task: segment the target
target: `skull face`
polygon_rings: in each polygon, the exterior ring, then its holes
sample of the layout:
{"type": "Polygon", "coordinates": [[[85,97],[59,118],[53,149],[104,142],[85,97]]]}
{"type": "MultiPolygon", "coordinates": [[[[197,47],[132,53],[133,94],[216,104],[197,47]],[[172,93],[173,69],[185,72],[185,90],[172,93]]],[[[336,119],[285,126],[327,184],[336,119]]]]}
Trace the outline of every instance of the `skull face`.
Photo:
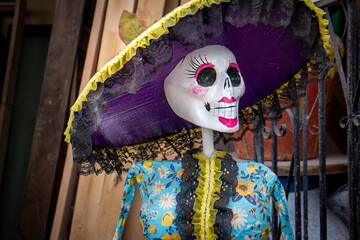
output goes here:
{"type": "Polygon", "coordinates": [[[232,52],[224,46],[216,45],[211,45],[194,51],[190,53],[181,61],[177,65],[165,80],[164,85],[165,94],[168,102],[175,113],[182,118],[198,126],[222,132],[234,132],[239,129],[238,116],[238,104],[240,97],[245,93],[245,85],[235,58],[232,52]]]}

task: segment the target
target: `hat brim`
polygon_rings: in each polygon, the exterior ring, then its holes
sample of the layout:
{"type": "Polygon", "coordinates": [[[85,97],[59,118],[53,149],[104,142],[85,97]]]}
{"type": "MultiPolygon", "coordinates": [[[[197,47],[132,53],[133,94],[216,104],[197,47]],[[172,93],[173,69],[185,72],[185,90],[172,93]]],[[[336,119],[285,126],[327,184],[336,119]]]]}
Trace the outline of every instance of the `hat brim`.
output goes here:
{"type": "Polygon", "coordinates": [[[72,108],[68,127],[65,133],[67,141],[72,143],[74,160],[84,165],[84,173],[105,170],[109,172],[117,168],[106,167],[103,154],[101,167],[95,171],[94,164],[99,160],[94,155],[97,149],[114,149],[146,142],[183,132],[197,127],[175,115],[167,103],[163,89],[163,81],[182,58],[195,49],[214,44],[224,45],[234,53],[246,85],[246,93],[240,100],[239,106],[242,111],[241,124],[247,124],[251,119],[254,109],[271,109],[276,101],[280,99],[290,105],[292,99],[289,89],[293,91],[304,82],[309,65],[316,65],[316,62],[322,62],[324,68],[325,64],[322,43],[327,40],[325,27],[327,23],[322,18],[323,12],[315,7],[311,1],[294,1],[288,0],[258,1],[254,4],[250,4],[245,1],[212,1],[193,1],[176,9],[160,20],[138,37],[101,69],[97,72],[72,108]]]}

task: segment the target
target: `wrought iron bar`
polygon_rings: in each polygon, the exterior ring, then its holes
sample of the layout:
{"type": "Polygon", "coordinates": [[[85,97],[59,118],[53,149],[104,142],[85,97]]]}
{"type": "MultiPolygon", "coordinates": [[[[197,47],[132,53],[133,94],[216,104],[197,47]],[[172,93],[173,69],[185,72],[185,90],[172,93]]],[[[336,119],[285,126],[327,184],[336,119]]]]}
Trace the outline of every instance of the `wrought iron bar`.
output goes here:
{"type": "MultiPolygon", "coordinates": [[[[320,239],[327,239],[327,212],[326,203],[327,199],[326,192],[326,150],[325,127],[325,76],[319,76],[318,90],[319,100],[319,131],[319,186],[320,208],[320,239]]],[[[334,41],[334,42],[336,46],[336,41],[334,41]]]]}
{"type": "Polygon", "coordinates": [[[254,159],[257,163],[258,162],[264,163],[264,142],[263,137],[264,125],[260,116],[256,115],[254,119],[254,130],[253,139],[254,145],[253,143],[254,151],[254,159]]]}
{"type": "Polygon", "coordinates": [[[263,135],[264,129],[264,125],[262,121],[260,121],[260,127],[259,125],[260,130],[258,134],[259,142],[259,150],[260,162],[263,163],[264,163],[264,140],[263,135]]]}
{"type": "Polygon", "coordinates": [[[301,240],[302,239],[301,220],[301,185],[300,152],[300,125],[299,120],[300,116],[299,103],[299,99],[297,99],[295,103],[294,110],[294,120],[293,125],[294,145],[293,150],[295,166],[295,179],[294,183],[295,195],[295,226],[296,238],[297,240],[301,240]]]}
{"type": "Polygon", "coordinates": [[[353,121],[353,117],[356,113],[353,108],[353,98],[355,95],[354,93],[356,85],[356,0],[347,0],[347,9],[348,13],[347,18],[348,25],[347,34],[347,72],[349,91],[349,96],[350,100],[348,103],[348,112],[347,110],[348,118],[348,173],[349,195],[349,236],[350,240],[354,240],[358,239],[357,218],[357,208],[359,203],[357,201],[358,185],[357,156],[357,145],[355,140],[356,138],[356,127],[353,121]]]}
{"type": "Polygon", "coordinates": [[[334,55],[336,62],[339,75],[342,87],[343,90],[346,103],[348,106],[349,100],[350,102],[349,95],[349,91],[347,81],[345,75],[344,69],[343,68],[339,50],[339,48],[336,41],[335,35],[330,16],[328,8],[325,8],[325,12],[326,12],[325,18],[329,21],[329,25],[328,25],[331,42],[333,47],[334,55]]]}
{"type": "Polygon", "coordinates": [[[327,212],[326,203],[327,199],[326,194],[326,155],[325,122],[325,79],[319,79],[318,87],[319,101],[319,166],[320,170],[319,175],[319,183],[320,205],[320,240],[327,239],[327,212]]]}
{"type": "Polygon", "coordinates": [[[294,161],[295,163],[294,156],[294,152],[292,155],[289,171],[288,178],[287,176],[287,181],[285,189],[285,196],[288,201],[289,192],[290,194],[291,181],[293,177],[294,171],[294,164],[295,166],[294,161]]]}
{"type": "Polygon", "coordinates": [[[259,146],[258,139],[259,141],[258,136],[258,128],[256,126],[257,122],[257,118],[258,116],[256,115],[254,120],[254,124],[253,141],[253,150],[254,160],[255,162],[259,162],[258,156],[259,146]]]}
{"type": "Polygon", "coordinates": [[[271,125],[271,140],[272,152],[271,156],[272,162],[272,169],[275,174],[277,174],[277,137],[278,137],[276,133],[277,125],[277,120],[274,112],[270,113],[271,125]]]}
{"type": "Polygon", "coordinates": [[[305,89],[305,94],[303,98],[302,107],[303,107],[302,116],[302,133],[303,156],[302,160],[303,162],[303,183],[302,181],[303,187],[303,228],[304,240],[308,240],[308,175],[307,154],[308,148],[307,144],[308,134],[307,135],[308,127],[308,109],[307,92],[305,89]]]}
{"type": "MultiPolygon", "coordinates": [[[[271,138],[272,154],[271,152],[272,164],[272,169],[275,174],[277,174],[277,136],[276,132],[277,128],[277,118],[276,113],[272,112],[270,113],[271,125],[271,135],[270,133],[271,138]]],[[[279,231],[278,226],[278,216],[277,212],[275,208],[275,204],[272,204],[272,229],[273,229],[272,233],[273,239],[276,239],[277,233],[279,231]]]]}
{"type": "MultiPolygon", "coordinates": [[[[291,185],[291,181],[293,177],[294,167],[294,154],[292,154],[292,158],[291,159],[289,171],[286,184],[285,189],[285,195],[287,201],[288,199],[288,198],[290,190],[291,185]]],[[[276,240],[280,239],[280,237],[281,231],[278,231],[277,234],[276,238],[275,238],[276,240]]]]}

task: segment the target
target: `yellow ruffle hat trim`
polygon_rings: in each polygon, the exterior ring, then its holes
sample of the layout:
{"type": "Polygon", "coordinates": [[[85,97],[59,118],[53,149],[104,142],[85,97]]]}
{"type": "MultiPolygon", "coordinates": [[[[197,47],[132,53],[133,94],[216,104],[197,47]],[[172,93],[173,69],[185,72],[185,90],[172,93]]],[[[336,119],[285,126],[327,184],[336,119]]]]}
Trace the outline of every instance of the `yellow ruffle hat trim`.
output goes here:
{"type": "Polygon", "coordinates": [[[214,232],[214,226],[216,219],[217,209],[214,209],[214,203],[221,198],[216,194],[221,192],[221,188],[222,182],[220,178],[222,174],[221,169],[221,162],[220,158],[224,158],[227,152],[219,151],[215,151],[212,156],[210,162],[206,155],[202,152],[198,154],[193,154],[193,157],[199,160],[200,171],[198,179],[198,186],[195,191],[196,196],[193,209],[195,213],[193,217],[192,223],[194,226],[194,230],[193,235],[198,239],[205,239],[214,240],[218,237],[214,232]]]}
{"type": "MultiPolygon", "coordinates": [[[[230,2],[230,0],[193,0],[175,9],[150,27],[131,42],[125,48],[106,64],[92,77],[87,85],[77,99],[74,105],[72,106],[67,127],[64,133],[66,142],[70,143],[71,137],[69,133],[74,117],[74,113],[81,111],[83,102],[87,101],[87,95],[91,90],[95,91],[97,88],[97,83],[103,83],[116,72],[123,68],[124,65],[135,55],[138,48],[144,48],[150,44],[150,40],[157,39],[163,35],[168,34],[169,32],[168,28],[176,25],[181,18],[194,14],[199,10],[205,7],[209,7],[213,4],[219,4],[223,2],[230,2]]],[[[321,38],[324,44],[329,41],[330,37],[326,28],[328,24],[327,20],[323,19],[324,11],[316,7],[314,3],[310,0],[298,0],[304,2],[308,7],[316,13],[318,19],[321,38]]],[[[281,87],[278,91],[280,91],[285,87],[281,87]]],[[[266,102],[266,99],[262,100],[266,102]]]]}

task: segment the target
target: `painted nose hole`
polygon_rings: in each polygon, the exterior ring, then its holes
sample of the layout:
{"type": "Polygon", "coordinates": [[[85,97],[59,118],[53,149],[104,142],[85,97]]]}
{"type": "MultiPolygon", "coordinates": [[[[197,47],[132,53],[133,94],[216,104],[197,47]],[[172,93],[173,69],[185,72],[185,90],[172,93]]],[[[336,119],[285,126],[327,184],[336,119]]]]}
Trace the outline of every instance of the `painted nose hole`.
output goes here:
{"type": "Polygon", "coordinates": [[[228,77],[225,79],[224,88],[225,89],[226,87],[230,88],[230,81],[228,77]]]}

